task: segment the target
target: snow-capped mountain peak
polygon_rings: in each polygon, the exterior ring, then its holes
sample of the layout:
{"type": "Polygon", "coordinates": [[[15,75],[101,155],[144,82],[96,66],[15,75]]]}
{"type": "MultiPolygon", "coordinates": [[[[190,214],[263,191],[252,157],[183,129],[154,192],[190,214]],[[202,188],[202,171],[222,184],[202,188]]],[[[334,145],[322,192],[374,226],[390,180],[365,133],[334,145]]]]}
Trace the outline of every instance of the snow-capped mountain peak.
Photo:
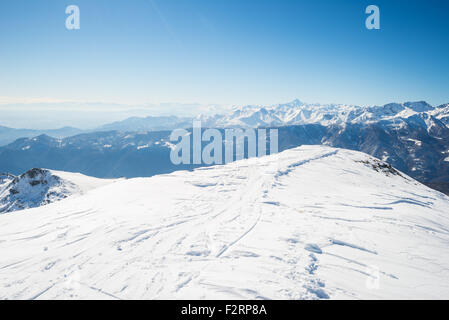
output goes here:
{"type": "Polygon", "coordinates": [[[110,183],[115,180],[98,179],[79,174],[37,168],[33,168],[21,175],[16,177],[9,174],[4,174],[0,175],[0,192],[0,214],[24,209],[37,207],[58,201],[73,195],[82,194],[94,188],[110,183]]]}
{"type": "Polygon", "coordinates": [[[434,106],[433,108],[431,105],[424,101],[419,101],[417,102],[408,102],[404,103],[405,106],[417,112],[426,112],[434,110],[434,106]]]}

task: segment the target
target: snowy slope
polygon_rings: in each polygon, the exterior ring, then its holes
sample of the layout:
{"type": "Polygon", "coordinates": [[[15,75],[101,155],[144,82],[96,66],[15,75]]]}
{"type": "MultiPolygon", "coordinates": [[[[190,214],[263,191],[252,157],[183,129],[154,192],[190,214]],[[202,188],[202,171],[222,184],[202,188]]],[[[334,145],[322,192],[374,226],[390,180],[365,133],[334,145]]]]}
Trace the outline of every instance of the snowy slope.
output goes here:
{"type": "Polygon", "coordinates": [[[7,299],[97,298],[101,299],[222,298],[226,299],[269,298],[275,299],[406,298],[449,298],[449,198],[396,171],[388,165],[362,153],[320,146],[304,146],[270,156],[240,161],[225,165],[144,178],[125,180],[89,191],[84,195],[42,207],[0,216],[0,298],[7,299]]]}
{"type": "Polygon", "coordinates": [[[431,114],[444,123],[449,126],[449,103],[447,104],[441,105],[436,108],[435,109],[431,114]]]}
{"type": "Polygon", "coordinates": [[[4,174],[0,175],[0,214],[30,208],[37,207],[61,200],[72,195],[82,194],[92,189],[105,185],[115,180],[100,179],[87,176],[77,173],[73,173],[44,169],[34,168],[17,177],[9,174],[4,174]]]}

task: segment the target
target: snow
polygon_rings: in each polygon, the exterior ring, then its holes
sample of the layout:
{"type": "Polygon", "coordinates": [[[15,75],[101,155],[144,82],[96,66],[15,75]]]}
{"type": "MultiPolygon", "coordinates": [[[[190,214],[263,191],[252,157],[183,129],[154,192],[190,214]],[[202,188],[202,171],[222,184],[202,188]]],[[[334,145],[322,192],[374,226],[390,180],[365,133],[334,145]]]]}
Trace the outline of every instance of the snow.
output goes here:
{"type": "Polygon", "coordinates": [[[61,200],[74,195],[80,195],[90,190],[113,182],[118,180],[106,179],[99,179],[87,176],[81,174],[34,168],[17,177],[10,175],[0,175],[0,214],[21,210],[28,208],[37,207],[61,200]]]}
{"type": "Polygon", "coordinates": [[[162,144],[167,147],[171,149],[172,150],[174,150],[176,147],[176,145],[170,142],[166,141],[165,140],[162,144]]]}
{"type": "Polygon", "coordinates": [[[2,195],[3,191],[15,177],[16,176],[14,176],[10,174],[4,173],[0,173],[0,195],[1,193],[2,195]]]}
{"type": "Polygon", "coordinates": [[[149,144],[144,144],[146,145],[137,146],[137,150],[145,149],[149,148],[149,144]]]}
{"type": "Polygon", "coordinates": [[[410,138],[409,138],[405,140],[412,142],[417,146],[421,147],[422,145],[422,141],[410,138]]]}
{"type": "Polygon", "coordinates": [[[90,298],[107,299],[218,299],[338,299],[449,298],[449,256],[447,246],[449,242],[449,197],[427,187],[390,167],[386,164],[363,153],[321,146],[303,146],[274,155],[234,162],[226,165],[196,169],[192,172],[180,171],[171,174],[125,180],[93,189],[82,195],[42,207],[0,215],[0,299],[19,299],[90,298]]]}
{"type": "MultiPolygon", "coordinates": [[[[414,116],[425,115],[433,115],[440,119],[448,116],[447,108],[435,108],[423,101],[400,103],[391,103],[381,106],[361,106],[341,104],[310,104],[304,103],[298,100],[295,100],[289,103],[267,106],[256,106],[252,105],[248,106],[236,107],[231,112],[221,115],[208,115],[199,117],[205,127],[257,127],[312,124],[320,124],[325,126],[334,125],[342,125],[346,123],[376,123],[384,120],[400,127],[402,119],[407,119],[414,116]]],[[[434,125],[429,122],[429,126],[434,125]]]]}
{"type": "Polygon", "coordinates": [[[52,170],[48,170],[51,174],[59,177],[66,181],[68,181],[76,186],[79,194],[83,194],[89,191],[109,184],[114,183],[124,179],[103,179],[87,176],[83,174],[79,173],[68,172],[62,171],[52,170]]]}

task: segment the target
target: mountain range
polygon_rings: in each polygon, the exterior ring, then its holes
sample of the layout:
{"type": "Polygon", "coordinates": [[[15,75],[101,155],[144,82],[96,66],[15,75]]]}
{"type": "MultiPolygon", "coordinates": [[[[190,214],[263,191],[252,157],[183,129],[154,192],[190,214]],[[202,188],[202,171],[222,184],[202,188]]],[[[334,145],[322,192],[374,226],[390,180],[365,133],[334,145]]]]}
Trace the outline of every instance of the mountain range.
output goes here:
{"type": "MultiPolygon", "coordinates": [[[[449,104],[434,107],[423,101],[400,103],[391,103],[383,106],[365,107],[331,104],[333,105],[306,104],[296,100],[289,103],[266,107],[260,106],[249,106],[238,108],[227,114],[210,116],[199,116],[196,120],[201,120],[203,128],[210,127],[220,128],[241,127],[277,128],[279,132],[279,151],[306,144],[319,144],[361,151],[388,162],[396,168],[433,188],[449,194],[449,104]]],[[[192,118],[173,117],[161,117],[133,118],[107,125],[93,131],[63,138],[56,138],[45,135],[29,138],[22,138],[0,148],[0,171],[18,175],[32,168],[46,168],[57,170],[77,172],[100,178],[141,177],[172,172],[178,170],[192,170],[199,165],[174,165],[170,160],[170,153],[174,143],[169,138],[171,129],[192,127],[192,118]],[[164,128],[168,130],[155,130],[164,128]]]]}
{"type": "Polygon", "coordinates": [[[397,103],[391,103],[381,106],[374,106],[362,107],[353,105],[337,104],[306,104],[297,99],[288,103],[269,106],[250,106],[236,107],[227,113],[211,115],[200,115],[194,118],[172,116],[168,117],[149,117],[143,118],[135,117],[105,125],[92,131],[108,131],[112,130],[125,131],[147,131],[170,130],[177,128],[191,128],[193,120],[200,120],[203,126],[213,128],[248,127],[252,128],[263,127],[275,127],[291,125],[320,124],[324,126],[349,124],[369,124],[384,121],[393,121],[407,118],[421,114],[426,114],[449,125],[449,103],[434,107],[424,101],[397,103]]]}
{"type": "Polygon", "coordinates": [[[62,138],[72,136],[76,134],[106,131],[137,131],[141,132],[150,131],[160,131],[192,127],[192,120],[200,120],[203,126],[217,128],[242,127],[271,127],[291,125],[320,124],[325,126],[338,124],[355,123],[365,124],[404,118],[421,113],[425,113],[449,125],[449,103],[434,107],[423,101],[399,103],[391,103],[381,106],[369,106],[365,107],[341,104],[306,104],[297,99],[288,103],[266,106],[251,105],[240,107],[235,107],[225,114],[201,115],[194,117],[162,116],[133,117],[120,121],[110,123],[87,130],[83,130],[71,127],[49,130],[16,129],[0,126],[0,146],[8,144],[19,138],[32,137],[45,134],[55,138],[62,138]]]}
{"type": "Polygon", "coordinates": [[[65,127],[58,129],[43,130],[23,129],[19,129],[11,128],[3,126],[0,126],[0,146],[9,144],[17,139],[27,137],[33,137],[44,134],[51,136],[55,138],[61,138],[70,136],[78,134],[83,132],[83,130],[72,127],[65,127]]]}

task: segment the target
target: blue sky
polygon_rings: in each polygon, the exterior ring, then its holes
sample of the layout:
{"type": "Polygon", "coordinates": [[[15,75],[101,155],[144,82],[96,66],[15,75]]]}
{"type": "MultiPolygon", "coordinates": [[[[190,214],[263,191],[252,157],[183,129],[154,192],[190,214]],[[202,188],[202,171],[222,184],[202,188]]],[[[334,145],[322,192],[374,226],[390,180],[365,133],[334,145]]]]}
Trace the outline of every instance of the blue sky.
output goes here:
{"type": "Polygon", "coordinates": [[[0,8],[0,101],[72,101],[111,102],[129,105],[168,102],[213,104],[269,104],[299,99],[306,102],[367,104],[382,104],[393,101],[425,100],[432,104],[449,103],[449,1],[441,0],[369,0],[313,0],[127,0],[1,0],[0,8]],[[72,4],[78,5],[81,12],[81,29],[69,31],[65,27],[65,7],[72,4]],[[365,29],[365,9],[370,3],[380,7],[381,30],[365,29]]]}

